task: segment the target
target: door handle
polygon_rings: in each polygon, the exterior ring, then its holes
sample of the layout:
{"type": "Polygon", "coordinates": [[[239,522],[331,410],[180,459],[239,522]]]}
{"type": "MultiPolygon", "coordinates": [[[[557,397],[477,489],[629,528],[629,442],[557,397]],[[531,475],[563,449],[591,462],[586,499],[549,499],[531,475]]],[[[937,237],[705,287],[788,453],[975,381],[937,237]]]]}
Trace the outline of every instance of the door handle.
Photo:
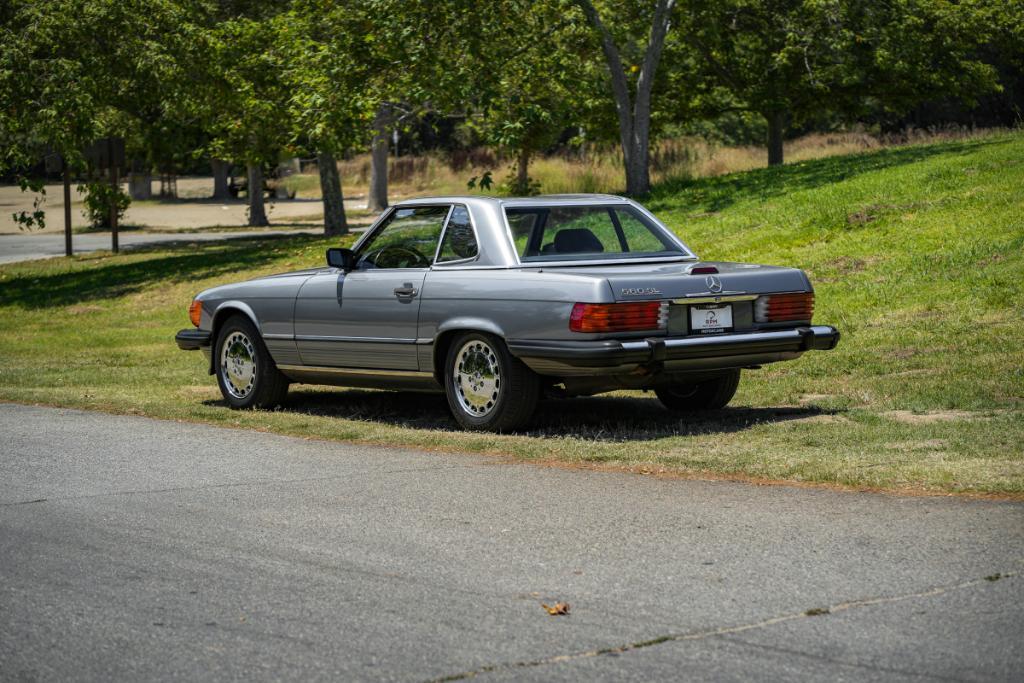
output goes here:
{"type": "Polygon", "coordinates": [[[404,283],[403,287],[398,287],[393,290],[396,297],[403,298],[408,298],[415,297],[418,292],[412,283],[404,283]]]}

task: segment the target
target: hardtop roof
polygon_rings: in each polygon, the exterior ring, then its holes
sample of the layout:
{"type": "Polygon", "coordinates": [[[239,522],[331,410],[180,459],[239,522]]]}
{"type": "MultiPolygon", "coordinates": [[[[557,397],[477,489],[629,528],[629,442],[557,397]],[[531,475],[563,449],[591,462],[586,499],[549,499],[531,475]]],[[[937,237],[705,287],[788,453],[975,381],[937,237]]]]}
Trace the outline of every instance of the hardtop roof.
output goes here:
{"type": "Polygon", "coordinates": [[[395,206],[412,206],[445,203],[482,204],[494,206],[506,206],[513,207],[536,206],[576,205],[620,203],[627,204],[631,200],[620,196],[604,194],[553,194],[528,197],[497,197],[477,195],[461,195],[426,197],[405,200],[398,202],[395,206]]]}

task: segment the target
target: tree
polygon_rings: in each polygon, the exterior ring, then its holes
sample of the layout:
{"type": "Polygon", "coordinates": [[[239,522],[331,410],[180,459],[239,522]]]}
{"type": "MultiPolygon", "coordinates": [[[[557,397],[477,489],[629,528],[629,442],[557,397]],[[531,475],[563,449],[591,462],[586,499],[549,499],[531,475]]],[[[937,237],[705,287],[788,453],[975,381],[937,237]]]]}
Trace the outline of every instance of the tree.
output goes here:
{"type": "Polygon", "coordinates": [[[337,156],[364,142],[373,105],[372,91],[368,92],[366,86],[380,65],[375,51],[373,22],[362,5],[340,6],[329,0],[296,0],[283,26],[279,38],[287,55],[286,77],[291,91],[289,107],[292,118],[292,140],[297,144],[307,144],[316,151],[324,210],[325,235],[340,235],[348,231],[337,161],[337,156]]]}
{"type": "Polygon", "coordinates": [[[288,144],[292,127],[289,112],[291,93],[284,75],[286,63],[278,33],[286,28],[286,21],[279,15],[266,18],[235,17],[215,24],[206,34],[207,66],[205,85],[196,101],[196,106],[205,120],[212,138],[208,149],[216,157],[243,160],[247,168],[248,222],[251,227],[269,225],[264,203],[264,167],[277,162],[282,149],[288,144]]]}
{"type": "MultiPolygon", "coordinates": [[[[638,29],[643,23],[632,17],[633,21],[622,21],[618,27],[607,23],[595,3],[590,0],[577,0],[578,5],[598,35],[608,71],[617,116],[625,169],[627,194],[644,195],[650,191],[650,173],[649,169],[652,93],[659,64],[669,29],[676,0],[656,0],[647,24],[650,28],[646,44],[637,60],[629,59],[628,71],[624,63],[624,56],[633,57],[638,29]],[[617,41],[614,33],[617,28],[624,38],[617,41]],[[634,73],[636,82],[630,83],[634,73]]],[[[621,16],[622,12],[619,8],[616,12],[621,16]]]]}
{"type": "MultiPolygon", "coordinates": [[[[539,35],[536,31],[525,37],[524,28],[531,23],[529,13],[541,9],[551,15],[550,7],[563,6],[562,0],[539,3],[526,0],[509,0],[488,5],[484,11],[476,0],[434,0],[430,2],[408,2],[404,0],[370,0],[379,67],[364,87],[373,91],[377,103],[372,127],[370,209],[381,209],[387,205],[387,163],[389,134],[403,121],[432,112],[442,112],[462,117],[480,110],[508,95],[499,82],[509,63],[504,57],[527,48],[544,49],[545,45],[535,45],[539,35]]],[[[544,85],[539,81],[531,85],[539,91],[544,85]]]]}
{"type": "Polygon", "coordinates": [[[148,111],[157,117],[175,97],[175,87],[183,82],[175,59],[178,41],[187,41],[193,27],[189,19],[194,4],[188,0],[54,0],[44,3],[15,0],[0,7],[0,102],[0,170],[31,167],[44,155],[58,154],[68,169],[84,170],[83,149],[97,137],[122,133],[148,111]]]}
{"type": "Polygon", "coordinates": [[[697,67],[680,79],[695,96],[702,97],[705,113],[712,114],[726,110],[745,110],[759,113],[767,122],[768,165],[783,164],[783,141],[786,128],[827,112],[853,118],[872,105],[901,111],[936,93],[953,94],[968,99],[996,86],[993,71],[973,56],[974,49],[987,34],[973,5],[936,0],[894,0],[884,3],[860,0],[691,0],[680,8],[680,31],[687,46],[700,56],[697,67]]]}
{"type": "Polygon", "coordinates": [[[534,155],[556,143],[567,128],[579,123],[582,94],[590,94],[586,88],[588,63],[589,27],[572,16],[566,17],[561,2],[531,2],[517,6],[507,2],[503,7],[506,12],[492,12],[480,20],[491,35],[505,37],[484,42],[479,59],[481,64],[470,77],[474,85],[476,112],[468,118],[469,125],[482,135],[483,139],[512,151],[515,160],[508,188],[513,195],[535,194],[541,187],[529,177],[529,164],[534,155]]]}

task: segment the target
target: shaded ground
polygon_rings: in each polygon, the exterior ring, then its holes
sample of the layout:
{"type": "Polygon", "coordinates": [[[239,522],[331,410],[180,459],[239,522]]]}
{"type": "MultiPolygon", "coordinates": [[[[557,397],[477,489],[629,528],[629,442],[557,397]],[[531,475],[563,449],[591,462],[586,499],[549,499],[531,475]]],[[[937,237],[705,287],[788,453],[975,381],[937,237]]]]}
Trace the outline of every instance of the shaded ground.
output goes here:
{"type": "MultiPolygon", "coordinates": [[[[201,233],[181,232],[170,233],[131,231],[119,232],[119,247],[124,250],[157,245],[169,246],[243,238],[304,234],[323,234],[321,229],[296,228],[286,231],[278,229],[253,229],[238,231],[214,231],[201,233]]],[[[0,234],[0,264],[64,256],[65,252],[64,235],[46,231],[41,234],[34,231],[30,233],[14,234],[0,234]]],[[[73,235],[72,246],[74,254],[83,254],[96,251],[109,250],[111,246],[111,234],[107,232],[73,235]]]]}

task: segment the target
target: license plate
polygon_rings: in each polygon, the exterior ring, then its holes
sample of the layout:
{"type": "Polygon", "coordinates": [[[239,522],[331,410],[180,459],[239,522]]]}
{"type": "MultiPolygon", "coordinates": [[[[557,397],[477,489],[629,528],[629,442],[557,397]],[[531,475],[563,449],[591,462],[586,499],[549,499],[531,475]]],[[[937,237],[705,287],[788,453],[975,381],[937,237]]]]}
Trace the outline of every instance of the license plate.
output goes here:
{"type": "Polygon", "coordinates": [[[690,305],[690,314],[691,329],[694,333],[705,334],[719,333],[731,330],[733,325],[732,314],[732,306],[728,304],[713,304],[709,305],[690,305]]]}

